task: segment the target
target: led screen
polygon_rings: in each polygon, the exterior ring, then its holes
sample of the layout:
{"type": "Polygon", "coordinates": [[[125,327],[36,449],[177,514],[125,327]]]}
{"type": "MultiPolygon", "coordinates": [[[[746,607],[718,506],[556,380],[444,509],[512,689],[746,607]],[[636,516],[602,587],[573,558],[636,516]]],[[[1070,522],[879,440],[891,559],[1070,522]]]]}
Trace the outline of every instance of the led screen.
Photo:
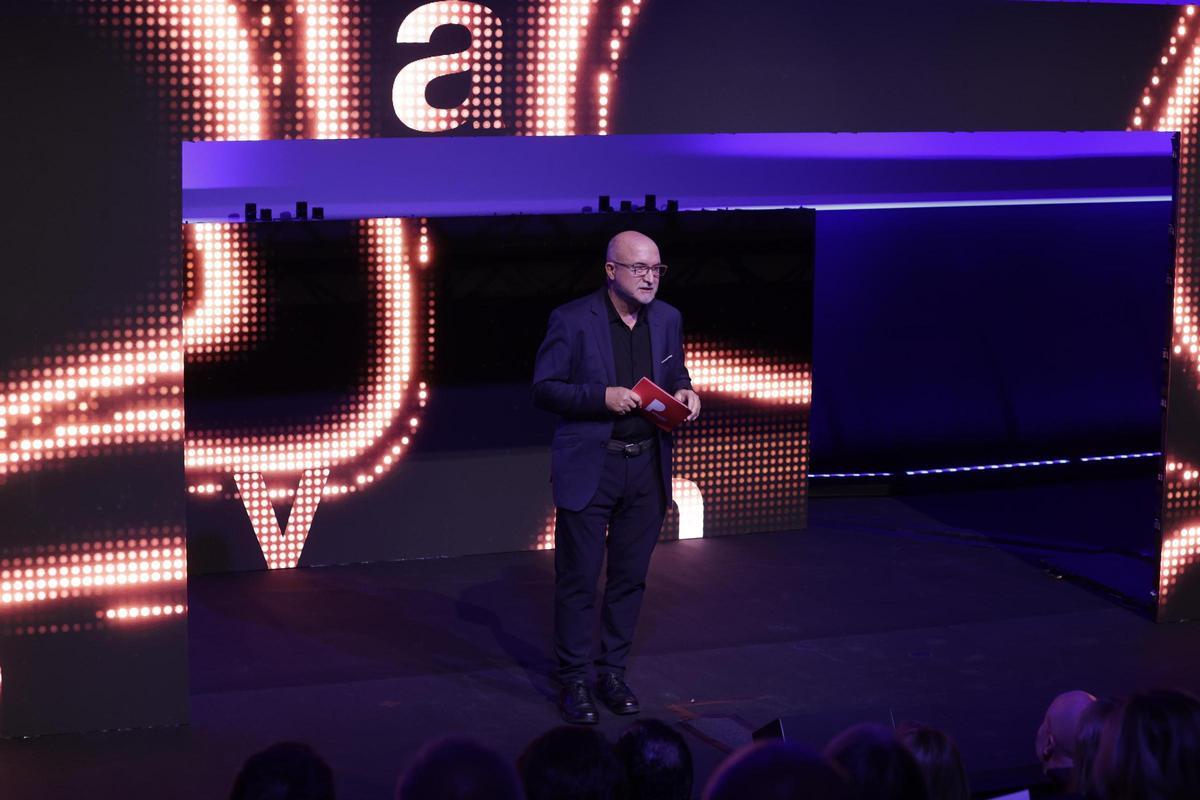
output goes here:
{"type": "Polygon", "coordinates": [[[1157,63],[1153,66],[1127,122],[1131,128],[1179,131],[1179,175],[1176,193],[1175,224],[1170,232],[1175,246],[1173,321],[1170,334],[1170,380],[1165,399],[1167,412],[1164,434],[1164,483],[1158,594],[1158,618],[1165,621],[1194,619],[1200,611],[1200,395],[1200,292],[1196,289],[1200,274],[1197,264],[1197,195],[1198,121],[1200,98],[1195,88],[1200,67],[1199,26],[1195,5],[1180,8],[1157,63]]]}
{"type": "Polygon", "coordinates": [[[553,511],[548,482],[551,417],[533,408],[530,393],[533,359],[553,307],[602,287],[604,245],[620,229],[637,229],[655,238],[671,267],[659,296],[684,311],[687,364],[706,405],[702,418],[678,433],[673,486],[679,509],[666,524],[666,539],[804,527],[808,460],[807,419],[811,396],[812,212],[775,211],[312,221],[188,226],[188,315],[223,333],[189,355],[186,366],[188,525],[193,570],[247,569],[552,547],[553,511]],[[233,241],[249,258],[223,261],[221,245],[233,241]]]}

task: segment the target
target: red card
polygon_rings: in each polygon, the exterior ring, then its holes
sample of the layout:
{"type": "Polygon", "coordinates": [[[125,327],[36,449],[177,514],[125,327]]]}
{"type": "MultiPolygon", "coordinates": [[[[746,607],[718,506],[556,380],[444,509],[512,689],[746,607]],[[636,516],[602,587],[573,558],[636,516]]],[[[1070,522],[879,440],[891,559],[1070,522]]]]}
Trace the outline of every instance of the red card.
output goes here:
{"type": "Polygon", "coordinates": [[[641,399],[640,413],[662,430],[671,431],[686,419],[690,413],[689,408],[646,377],[642,378],[632,389],[641,399]]]}

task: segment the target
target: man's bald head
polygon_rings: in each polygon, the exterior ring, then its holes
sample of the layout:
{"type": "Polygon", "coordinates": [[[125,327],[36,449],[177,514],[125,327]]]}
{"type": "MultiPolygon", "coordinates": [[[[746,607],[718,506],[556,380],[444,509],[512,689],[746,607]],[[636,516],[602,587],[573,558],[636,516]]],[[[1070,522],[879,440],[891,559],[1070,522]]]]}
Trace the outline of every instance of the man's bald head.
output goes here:
{"type": "Polygon", "coordinates": [[[644,268],[660,265],[661,261],[658,246],[651,238],[637,231],[627,230],[617,234],[609,241],[606,252],[605,270],[610,297],[624,309],[635,309],[652,301],[657,293],[660,277],[655,271],[644,268]],[[634,275],[634,265],[645,274],[634,275]]]}
{"type": "Polygon", "coordinates": [[[625,263],[642,263],[655,264],[659,262],[658,248],[655,242],[649,237],[637,231],[627,230],[617,234],[610,239],[606,249],[606,261],[617,261],[625,263]],[[650,253],[654,253],[652,258],[647,258],[650,253]]]}
{"type": "Polygon", "coordinates": [[[1036,744],[1038,755],[1045,769],[1049,769],[1072,766],[1077,746],[1077,739],[1080,721],[1085,711],[1096,701],[1095,697],[1086,691],[1075,690],[1058,695],[1049,706],[1037,735],[1036,744]]]}

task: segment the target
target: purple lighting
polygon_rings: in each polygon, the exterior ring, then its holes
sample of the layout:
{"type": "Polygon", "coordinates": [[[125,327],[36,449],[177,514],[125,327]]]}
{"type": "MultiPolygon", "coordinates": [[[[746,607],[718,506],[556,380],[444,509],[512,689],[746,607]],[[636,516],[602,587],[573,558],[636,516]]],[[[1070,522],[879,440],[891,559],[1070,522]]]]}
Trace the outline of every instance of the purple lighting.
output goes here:
{"type": "Polygon", "coordinates": [[[1171,134],[1150,132],[1000,133],[717,134],[548,137],[473,137],[318,141],[192,142],[183,144],[183,218],[187,221],[227,221],[248,202],[283,209],[304,198],[325,207],[328,218],[516,213],[573,213],[596,205],[599,194],[639,202],[646,193],[678,202],[680,209],[785,207],[991,202],[1160,201],[1172,193],[1171,134]]]}

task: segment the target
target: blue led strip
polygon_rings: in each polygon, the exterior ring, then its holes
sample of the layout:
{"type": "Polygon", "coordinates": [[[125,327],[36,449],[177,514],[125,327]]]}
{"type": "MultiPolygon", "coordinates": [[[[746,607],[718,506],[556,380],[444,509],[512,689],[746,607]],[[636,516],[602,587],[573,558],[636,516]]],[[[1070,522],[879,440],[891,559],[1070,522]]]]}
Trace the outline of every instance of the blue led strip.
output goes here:
{"type": "MultiPolygon", "coordinates": [[[[1158,451],[1102,455],[1071,458],[1046,459],[1003,463],[904,470],[904,476],[919,476],[1007,470],[1078,463],[1089,463],[1151,458],[1159,457],[1163,454],[1158,451]]],[[[838,472],[834,473],[811,473],[809,479],[834,478],[863,478],[892,477],[898,473],[886,472],[838,472]]]]}
{"type": "Polygon", "coordinates": [[[1064,458],[1058,459],[1037,460],[991,464],[907,470],[903,473],[907,476],[915,476],[999,470],[1056,465],[1063,465],[1071,463],[1071,459],[1064,458]]]}
{"type": "Polygon", "coordinates": [[[1079,459],[1082,462],[1110,461],[1157,457],[1162,455],[1162,452],[1153,451],[1139,453],[1108,455],[1083,457],[1079,459]]]}
{"type": "Polygon", "coordinates": [[[887,472],[838,472],[834,473],[813,473],[809,475],[809,479],[816,478],[855,478],[878,477],[891,477],[895,473],[887,472]]]}

